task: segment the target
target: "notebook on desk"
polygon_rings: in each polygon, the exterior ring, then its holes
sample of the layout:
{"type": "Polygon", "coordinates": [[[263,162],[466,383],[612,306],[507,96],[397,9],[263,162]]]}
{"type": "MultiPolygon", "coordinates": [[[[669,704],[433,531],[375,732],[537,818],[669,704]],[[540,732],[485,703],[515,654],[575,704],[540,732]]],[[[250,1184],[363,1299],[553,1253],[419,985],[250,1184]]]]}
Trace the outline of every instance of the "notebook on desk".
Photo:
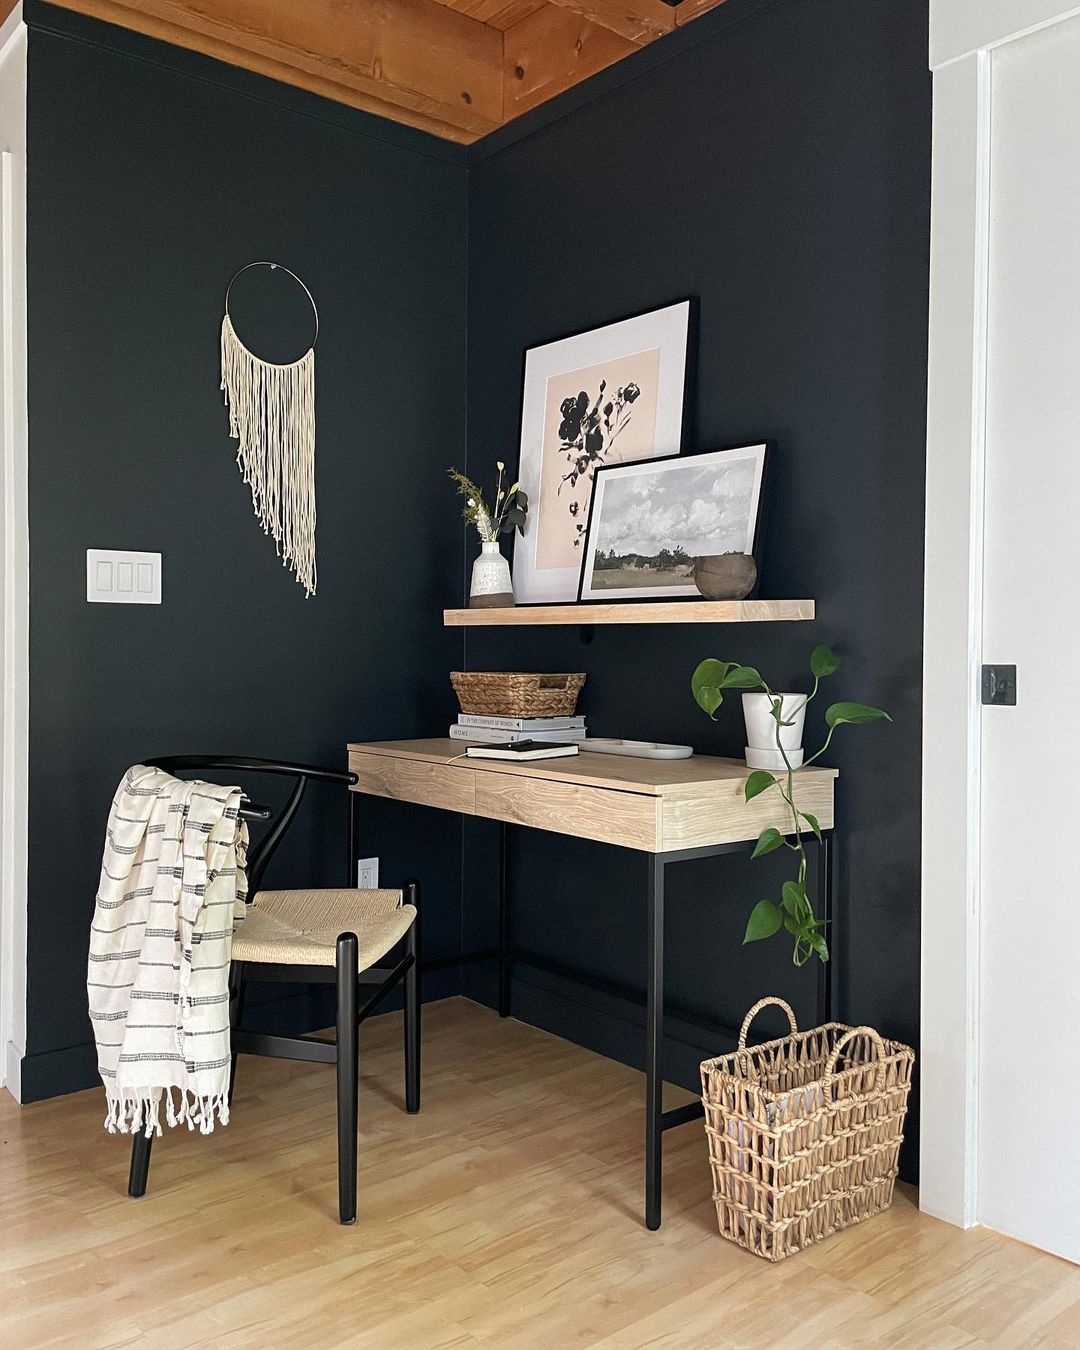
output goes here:
{"type": "Polygon", "coordinates": [[[578,754],[578,745],[571,743],[561,743],[538,740],[522,740],[522,741],[493,744],[471,745],[466,750],[466,757],[511,760],[535,760],[564,757],[578,754]]]}

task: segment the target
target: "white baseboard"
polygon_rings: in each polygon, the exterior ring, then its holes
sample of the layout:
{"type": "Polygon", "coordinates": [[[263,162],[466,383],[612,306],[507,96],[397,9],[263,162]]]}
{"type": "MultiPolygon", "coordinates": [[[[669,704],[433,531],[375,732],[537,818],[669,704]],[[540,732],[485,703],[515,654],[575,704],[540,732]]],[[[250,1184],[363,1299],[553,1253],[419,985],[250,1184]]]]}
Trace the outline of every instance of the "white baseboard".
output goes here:
{"type": "Polygon", "coordinates": [[[21,1102],[21,1077],[22,1051],[14,1042],[8,1041],[3,1047],[2,1063],[0,1067],[2,1074],[2,1085],[12,1096],[16,1102],[21,1102]]]}

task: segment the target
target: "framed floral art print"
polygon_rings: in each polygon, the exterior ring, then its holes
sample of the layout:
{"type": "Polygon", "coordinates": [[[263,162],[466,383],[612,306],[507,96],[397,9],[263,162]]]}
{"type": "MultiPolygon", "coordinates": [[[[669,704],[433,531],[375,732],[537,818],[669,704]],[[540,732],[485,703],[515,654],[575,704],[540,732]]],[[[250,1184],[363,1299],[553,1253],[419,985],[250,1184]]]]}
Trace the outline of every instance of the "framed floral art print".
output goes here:
{"type": "Polygon", "coordinates": [[[526,532],[515,544],[513,583],[517,603],[569,602],[577,599],[581,561],[596,470],[603,466],[678,454],[682,445],[692,301],[685,301],[526,350],[518,479],[531,504],[526,532]]]}

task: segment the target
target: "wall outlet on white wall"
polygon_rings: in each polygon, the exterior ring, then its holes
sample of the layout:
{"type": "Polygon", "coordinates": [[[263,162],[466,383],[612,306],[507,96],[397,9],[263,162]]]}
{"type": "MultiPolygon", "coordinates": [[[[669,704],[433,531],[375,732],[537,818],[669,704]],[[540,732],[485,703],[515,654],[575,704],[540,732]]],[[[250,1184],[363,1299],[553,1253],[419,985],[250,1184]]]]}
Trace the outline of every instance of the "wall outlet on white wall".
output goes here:
{"type": "Polygon", "coordinates": [[[379,883],[379,860],[376,856],[358,860],[357,869],[357,886],[361,889],[378,889],[379,883]]]}

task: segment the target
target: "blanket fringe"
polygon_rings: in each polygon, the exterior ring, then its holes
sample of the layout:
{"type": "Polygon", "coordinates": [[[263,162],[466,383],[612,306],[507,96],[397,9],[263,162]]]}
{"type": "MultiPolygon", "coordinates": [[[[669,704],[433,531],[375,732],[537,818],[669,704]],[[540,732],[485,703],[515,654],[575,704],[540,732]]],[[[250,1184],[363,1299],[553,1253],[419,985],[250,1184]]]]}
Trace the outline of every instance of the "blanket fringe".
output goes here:
{"type": "Polygon", "coordinates": [[[166,1121],[170,1127],[185,1123],[191,1131],[198,1129],[203,1136],[212,1133],[216,1123],[227,1127],[230,1117],[228,1093],[200,1096],[188,1090],[170,1087],[166,1089],[119,1089],[107,1095],[107,1113],[103,1124],[110,1134],[136,1134],[142,1131],[147,1138],[162,1135],[160,1108],[164,1093],[166,1121]]]}

